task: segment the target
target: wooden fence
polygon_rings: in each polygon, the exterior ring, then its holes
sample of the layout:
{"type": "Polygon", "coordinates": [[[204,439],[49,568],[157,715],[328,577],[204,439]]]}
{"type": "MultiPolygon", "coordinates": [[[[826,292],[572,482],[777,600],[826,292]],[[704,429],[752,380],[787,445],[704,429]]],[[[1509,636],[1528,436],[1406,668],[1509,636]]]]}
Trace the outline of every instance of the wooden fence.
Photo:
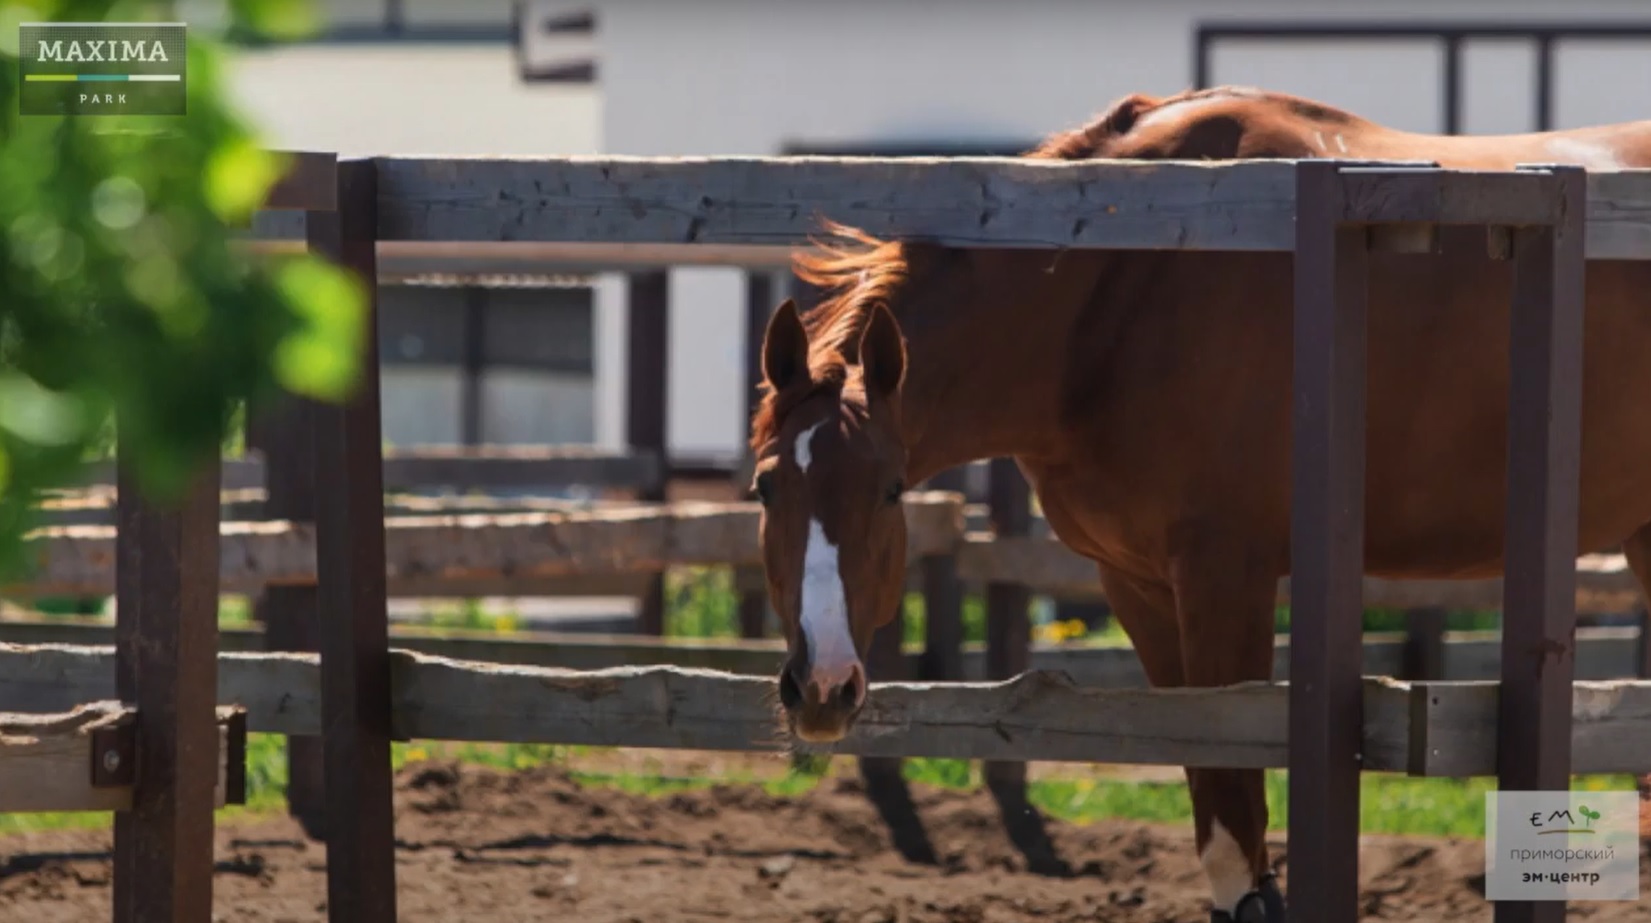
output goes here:
{"type": "MultiPolygon", "coordinates": [[[[1568,167],[1494,174],[1331,162],[1165,163],[1041,163],[985,158],[919,159],[339,159],[310,153],[271,197],[270,207],[306,210],[307,244],[374,280],[379,242],[530,243],[604,262],[635,245],[690,245],[701,261],[741,263],[751,248],[800,244],[822,214],[881,234],[961,246],[1164,248],[1295,251],[1297,278],[1297,392],[1290,682],[1195,690],[1097,689],[1040,671],[981,683],[879,684],[865,720],[838,751],[880,758],[915,755],[1291,768],[1291,900],[1298,914],[1335,923],[1357,918],[1358,773],[1375,769],[1453,775],[1497,773],[1504,788],[1563,788],[1569,771],[1651,771],[1651,688],[1641,681],[1573,682],[1570,657],[1535,664],[1504,653],[1497,683],[1411,682],[1361,676],[1362,524],[1363,255],[1368,247],[1412,243],[1413,226],[1449,223],[1508,228],[1516,272],[1515,392],[1548,397],[1512,407],[1511,482],[1517,496],[1546,499],[1511,511],[1504,651],[1575,645],[1567,631],[1580,581],[1574,555],[1575,488],[1546,460],[1575,454],[1575,408],[1553,395],[1575,394],[1578,337],[1562,335],[1574,320],[1581,258],[1651,259],[1651,178],[1637,172],[1586,176],[1568,167]],[[1565,425],[1527,426],[1533,414],[1565,425]]],[[[208,919],[220,702],[245,707],[248,728],[325,737],[329,917],[371,923],[396,917],[388,741],[402,736],[754,749],[777,746],[763,678],[668,666],[579,671],[454,661],[390,650],[385,604],[390,557],[438,533],[385,520],[375,344],[368,336],[366,383],[347,405],[261,408],[271,419],[291,413],[292,438],[262,446],[292,460],[272,465],[269,502],[290,525],[250,527],[276,537],[235,543],[218,535],[220,468],[211,464],[176,509],[159,509],[122,489],[117,532],[90,538],[106,559],[77,566],[90,582],[113,571],[118,607],[113,653],[46,646],[6,649],[4,674],[97,700],[109,689],[142,716],[144,760],[116,829],[122,919],[208,919]],[[274,554],[315,634],[316,653],[218,654],[213,605],[222,578],[244,553],[274,554]]],[[[593,522],[591,534],[649,536],[634,559],[667,564],[683,548],[643,510],[621,525],[572,513],[495,536],[515,540],[593,522]]],[[[1027,511],[993,503],[999,542],[1027,531],[1027,511]]],[[[466,572],[491,565],[429,546],[413,559],[466,572]]],[[[551,576],[572,569],[552,554],[528,552],[527,565],[551,576]]],[[[1498,914],[1533,920],[1554,908],[1512,903],[1498,914]]],[[[989,591],[1006,600],[1026,588],[989,580],[989,591]]],[[[711,515],[732,535],[738,512],[711,515]]],[[[998,658],[989,673],[1024,667],[998,658]]]]}

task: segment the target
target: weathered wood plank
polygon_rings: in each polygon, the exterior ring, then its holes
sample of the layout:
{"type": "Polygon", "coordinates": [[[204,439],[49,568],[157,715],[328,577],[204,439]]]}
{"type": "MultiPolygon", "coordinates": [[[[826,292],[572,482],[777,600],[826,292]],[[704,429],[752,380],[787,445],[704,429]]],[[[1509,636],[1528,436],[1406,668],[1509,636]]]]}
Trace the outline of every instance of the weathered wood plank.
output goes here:
{"type": "MultiPolygon", "coordinates": [[[[404,450],[387,449],[384,454],[384,480],[389,489],[451,484],[491,488],[509,488],[578,485],[632,489],[656,484],[662,476],[662,466],[656,452],[616,452],[585,446],[484,446],[423,446],[404,450]]],[[[264,460],[258,454],[222,460],[222,482],[225,489],[234,490],[261,487],[265,484],[264,460]]],[[[115,468],[112,462],[98,462],[89,466],[80,482],[89,485],[113,484],[115,468]]]]}
{"type": "MultiPolygon", "coordinates": [[[[113,700],[91,701],[57,713],[0,713],[0,813],[111,811],[129,809],[132,804],[133,784],[93,785],[92,765],[101,755],[94,751],[94,732],[122,730],[138,734],[137,710],[113,700]]],[[[231,760],[246,756],[230,745],[230,724],[240,708],[224,707],[217,709],[219,754],[217,781],[214,791],[214,807],[226,804],[231,760]]],[[[113,649],[106,654],[112,672],[113,649]]]]}
{"type": "MultiPolygon", "coordinates": [[[[787,248],[761,245],[586,242],[410,241],[380,241],[375,248],[378,258],[378,276],[380,283],[433,274],[532,274],[575,275],[631,271],[681,266],[725,266],[749,269],[789,269],[792,255],[787,248]]],[[[234,245],[246,253],[277,255],[303,252],[303,219],[295,213],[270,211],[257,214],[251,235],[242,234],[234,245]]]]}
{"type": "MultiPolygon", "coordinates": [[[[386,521],[386,549],[390,579],[542,577],[649,572],[680,565],[760,563],[757,503],[637,504],[618,509],[491,516],[402,517],[386,521]]],[[[315,582],[315,530],[307,524],[280,522],[223,524],[221,528],[221,589],[246,592],[269,584],[299,584],[315,582]]],[[[113,579],[113,528],[91,526],[40,529],[25,540],[37,566],[31,580],[4,588],[8,595],[89,595],[108,592],[113,579]]],[[[908,553],[914,558],[951,550],[962,536],[962,504],[955,494],[914,494],[907,499],[908,553]]]]}
{"type": "MultiPolygon", "coordinates": [[[[692,639],[548,632],[525,632],[508,635],[456,632],[433,633],[406,627],[392,629],[391,644],[398,648],[451,659],[584,670],[643,665],[674,665],[769,677],[776,675],[785,653],[781,639],[692,639]]],[[[1082,685],[1115,688],[1145,687],[1146,681],[1134,651],[1130,647],[1033,644],[1029,669],[1063,672],[1082,685]]],[[[1616,679],[1634,675],[1638,640],[1635,628],[1595,627],[1578,629],[1576,678],[1592,680],[1616,679]]],[[[113,643],[110,626],[57,619],[0,622],[0,645],[64,645],[101,648],[113,643]]],[[[1499,675],[1499,635],[1494,632],[1458,632],[1445,635],[1443,681],[1495,680],[1499,675]]],[[[1363,673],[1397,677],[1402,666],[1405,637],[1398,633],[1368,633],[1363,640],[1363,673]]],[[[0,711],[59,711],[78,698],[17,699],[0,676],[0,711]]],[[[257,628],[220,628],[221,652],[264,651],[263,631],[257,628]]],[[[986,679],[984,647],[974,643],[962,646],[960,680],[986,679]]],[[[1288,680],[1289,636],[1281,633],[1275,641],[1274,679],[1288,680]]],[[[908,645],[905,654],[914,672],[923,655],[920,645],[908,645]]]]}
{"type": "Polygon", "coordinates": [[[1281,160],[1216,165],[1198,162],[1043,162],[1009,158],[635,158],[603,156],[562,158],[380,158],[380,240],[431,241],[537,241],[791,245],[805,244],[824,216],[878,234],[964,246],[1193,248],[1197,249],[1282,250],[1291,248],[1293,221],[1293,165],[1281,160]]]}
{"type": "Polygon", "coordinates": [[[1587,220],[1585,248],[1588,259],[1625,259],[1642,260],[1651,258],[1651,170],[1639,170],[1589,173],[1587,177],[1587,220]]]}
{"type": "MultiPolygon", "coordinates": [[[[1497,718],[1500,684],[1496,682],[1433,682],[1413,684],[1413,737],[1409,771],[1412,775],[1458,777],[1495,775],[1497,771],[1497,718]]],[[[1572,699],[1571,772],[1577,774],[1618,773],[1642,774],[1651,769],[1651,681],[1640,680],[1574,681],[1572,699]]]]}
{"type": "MultiPolygon", "coordinates": [[[[639,158],[449,159],[381,157],[381,272],[393,275],[439,264],[441,271],[514,271],[525,259],[538,271],[611,271],[669,265],[785,266],[785,248],[804,243],[818,214],[892,235],[923,237],[966,245],[1049,246],[1163,246],[1271,250],[1290,250],[1293,198],[1261,199],[1272,190],[1289,190],[1290,162],[1030,164],[1010,158],[901,159],[771,158],[639,158]],[[1102,191],[1128,186],[1141,169],[1155,169],[1164,186],[1174,187],[1173,175],[1250,174],[1240,181],[1191,183],[1160,204],[1158,184],[1109,199],[1102,191]],[[550,192],[563,194],[563,181],[577,197],[545,207],[550,192]],[[716,193],[701,195],[701,183],[714,179],[716,193]],[[1161,206],[1170,217],[1155,220],[1161,206]]],[[[1587,254],[1590,259],[1651,259],[1651,170],[1589,174],[1587,254]]],[[[270,211],[258,215],[255,247],[292,249],[304,234],[295,214],[270,211]]]]}
{"type": "MultiPolygon", "coordinates": [[[[664,566],[696,564],[759,565],[755,503],[636,505],[531,514],[396,517],[387,522],[390,585],[396,595],[472,591],[528,596],[542,589],[564,595],[628,595],[629,582],[609,580],[664,566]]],[[[1101,598],[1094,565],[1053,539],[968,535],[959,547],[963,509],[954,493],[916,494],[907,500],[911,559],[957,549],[959,577],[969,583],[1019,582],[1036,592],[1070,599],[1101,598]]],[[[227,591],[249,591],[267,584],[314,582],[314,532],[305,525],[270,523],[226,523],[222,529],[222,587],[227,591]]],[[[30,536],[38,568],[33,579],[3,588],[8,597],[107,593],[111,580],[113,529],[95,526],[45,528],[30,536]]],[[[1501,580],[1392,580],[1372,577],[1365,580],[1365,603],[1372,607],[1494,609],[1502,603],[1501,580]]],[[[1592,613],[1628,612],[1640,604],[1640,588],[1620,555],[1587,555],[1578,560],[1577,611],[1592,613]]],[[[1280,602],[1288,601],[1289,579],[1280,582],[1280,602]]]]}
{"type": "MultiPolygon", "coordinates": [[[[589,500],[552,497],[508,497],[481,495],[426,496],[409,494],[387,493],[384,502],[387,516],[506,514],[529,512],[569,512],[627,507],[634,502],[627,500],[589,500]]],[[[38,524],[42,527],[113,524],[116,493],[111,489],[94,488],[59,495],[38,504],[38,524]]],[[[269,512],[266,489],[256,487],[220,492],[220,517],[225,522],[258,521],[286,518],[269,512]]]]}
{"type": "MultiPolygon", "coordinates": [[[[1287,691],[1283,685],[1257,684],[1225,690],[1094,689],[1080,686],[1058,673],[1030,673],[999,684],[877,684],[855,735],[832,751],[863,756],[944,756],[987,759],[1128,762],[1172,765],[1285,766],[1287,691]]],[[[772,678],[669,667],[625,667],[589,672],[465,662],[398,651],[392,656],[395,733],[398,738],[582,744],[729,750],[788,750],[791,746],[777,731],[772,678]]],[[[247,708],[249,730],[290,734],[315,733],[319,726],[319,665],[312,654],[225,654],[220,657],[220,697],[247,708]]],[[[24,685],[52,685],[51,694],[80,694],[105,681],[110,657],[97,649],[0,647],[0,691],[9,696],[24,685]]],[[[1409,695],[1403,684],[1373,679],[1366,700],[1373,727],[1392,738],[1372,743],[1373,768],[1403,769],[1409,738],[1397,731],[1408,721],[1409,695]]]]}
{"type": "MultiPolygon", "coordinates": [[[[867,756],[947,756],[963,758],[1284,767],[1288,687],[1281,683],[1198,690],[1100,689],[1081,685],[1056,672],[1039,670],[1003,683],[877,685],[859,730],[833,752],[867,756]]],[[[634,666],[589,672],[465,662],[398,651],[392,656],[396,734],[411,738],[752,750],[786,750],[773,710],[771,678],[690,669],[634,666]]],[[[1497,682],[1412,683],[1370,676],[1365,685],[1364,769],[1456,777],[1494,774],[1497,682]]],[[[237,653],[220,655],[220,701],[245,707],[250,731],[313,735],[319,727],[319,665],[314,654],[237,653]]],[[[1577,682],[1573,762],[1578,773],[1651,771],[1651,681],[1577,682]]],[[[112,653],[105,648],[0,646],[0,703],[93,700],[112,690],[112,653]]]]}

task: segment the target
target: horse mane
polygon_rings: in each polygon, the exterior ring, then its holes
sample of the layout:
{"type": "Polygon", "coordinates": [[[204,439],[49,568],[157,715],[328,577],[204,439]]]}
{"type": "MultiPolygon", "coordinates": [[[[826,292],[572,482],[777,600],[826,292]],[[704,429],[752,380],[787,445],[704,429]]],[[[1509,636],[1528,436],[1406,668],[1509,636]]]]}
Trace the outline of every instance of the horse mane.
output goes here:
{"type": "Polygon", "coordinates": [[[822,291],[820,304],[800,315],[809,343],[809,366],[813,385],[780,395],[765,381],[760,384],[761,398],[752,421],[751,449],[758,452],[776,437],[780,421],[793,407],[824,392],[840,392],[857,374],[859,339],[874,308],[880,304],[887,306],[907,277],[910,264],[909,243],[879,239],[866,231],[826,219],[824,223],[826,239],[812,238],[813,252],[798,252],[792,259],[794,275],[822,291]]]}

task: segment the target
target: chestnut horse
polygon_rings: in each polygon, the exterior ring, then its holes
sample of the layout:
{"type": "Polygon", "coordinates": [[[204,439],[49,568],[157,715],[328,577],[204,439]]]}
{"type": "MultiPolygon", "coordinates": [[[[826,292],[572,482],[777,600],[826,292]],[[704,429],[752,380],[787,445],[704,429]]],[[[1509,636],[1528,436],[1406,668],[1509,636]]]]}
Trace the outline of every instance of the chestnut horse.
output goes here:
{"type": "MultiPolygon", "coordinates": [[[[1003,455],[1018,461],[1059,540],[1097,563],[1104,592],[1153,686],[1213,686],[1271,678],[1277,581],[1290,572],[1292,254],[1238,252],[960,249],[880,240],[834,224],[834,240],[797,259],[797,275],[825,289],[827,299],[804,317],[789,300],[771,317],[762,350],[766,390],[751,427],[768,591],[785,627],[789,654],[778,688],[792,733],[808,742],[840,739],[865,701],[867,644],[901,603],[906,562],[901,490],[956,465],[1003,455]]],[[[1511,264],[1490,259],[1482,230],[1443,228],[1440,253],[1370,255],[1366,572],[1391,578],[1482,578],[1501,573],[1511,264]]],[[[1572,163],[1596,170],[1651,166],[1651,122],[1503,137],[1448,137],[1400,132],[1308,99],[1223,87],[1160,99],[1132,95],[1083,128],[1051,136],[1027,157],[1060,159],[1337,158],[1432,160],[1448,167],[1511,169],[1519,163],[1572,163]]],[[[1651,303],[1651,263],[1592,261],[1588,266],[1579,554],[1621,542],[1642,588],[1651,576],[1651,303]]],[[[1198,846],[1217,920],[1278,921],[1285,915],[1264,844],[1267,813],[1260,770],[1187,769],[1198,846]]]]}

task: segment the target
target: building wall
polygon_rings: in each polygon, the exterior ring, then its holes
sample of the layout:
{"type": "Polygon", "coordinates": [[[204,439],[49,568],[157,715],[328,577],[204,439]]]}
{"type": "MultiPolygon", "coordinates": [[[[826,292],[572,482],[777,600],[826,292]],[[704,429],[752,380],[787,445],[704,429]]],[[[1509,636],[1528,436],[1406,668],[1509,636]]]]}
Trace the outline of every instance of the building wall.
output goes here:
{"type": "MultiPolygon", "coordinates": [[[[279,148],[336,151],[345,154],[456,154],[565,155],[594,153],[599,147],[600,95],[593,87],[526,86],[518,80],[509,44],[448,45],[389,43],[372,45],[308,45],[236,52],[228,62],[229,87],[240,108],[262,128],[266,143],[279,148]]],[[[527,367],[509,362],[482,375],[482,439],[497,443],[595,442],[595,374],[589,369],[589,318],[574,332],[585,364],[579,369],[527,367]]],[[[395,445],[461,443],[461,372],[451,364],[434,365],[395,355],[399,343],[387,343],[382,382],[385,437],[395,445]]],[[[380,4],[353,0],[328,4],[334,23],[365,23],[380,15],[380,4]]],[[[509,5],[496,0],[477,1],[459,21],[509,21],[509,5]]],[[[453,289],[435,289],[425,294],[439,301],[456,331],[462,303],[453,289]]],[[[435,0],[409,3],[410,22],[436,21],[443,7],[435,0]]],[[[405,290],[386,285],[381,291],[381,308],[392,315],[409,297],[405,290]]]]}
{"type": "MultiPolygon", "coordinates": [[[[611,0],[597,4],[605,152],[644,155],[773,154],[789,143],[844,144],[951,139],[987,142],[1030,139],[1076,124],[1129,92],[1173,93],[1191,84],[1193,24],[1203,19],[1269,18],[1470,20],[1651,19],[1645,0],[1499,0],[1495,5],[1478,0],[1126,0],[1080,3],[1069,0],[707,0],[611,0]]],[[[1315,48],[1274,42],[1225,47],[1214,57],[1214,82],[1246,83],[1312,96],[1402,128],[1427,131],[1442,127],[1438,87],[1442,56],[1436,42],[1328,43],[1315,48]]],[[[697,268],[673,271],[671,444],[678,449],[733,450],[743,441],[741,347],[742,287],[735,271],[697,268]]],[[[1651,43],[1570,43],[1559,46],[1556,98],[1560,126],[1648,117],[1641,88],[1651,84],[1651,43]]],[[[1517,43],[1475,42],[1465,55],[1465,128],[1472,132],[1520,131],[1531,127],[1533,54],[1517,43]]],[[[623,432],[624,289],[622,280],[606,278],[597,290],[599,438],[617,445],[623,432]]]]}

